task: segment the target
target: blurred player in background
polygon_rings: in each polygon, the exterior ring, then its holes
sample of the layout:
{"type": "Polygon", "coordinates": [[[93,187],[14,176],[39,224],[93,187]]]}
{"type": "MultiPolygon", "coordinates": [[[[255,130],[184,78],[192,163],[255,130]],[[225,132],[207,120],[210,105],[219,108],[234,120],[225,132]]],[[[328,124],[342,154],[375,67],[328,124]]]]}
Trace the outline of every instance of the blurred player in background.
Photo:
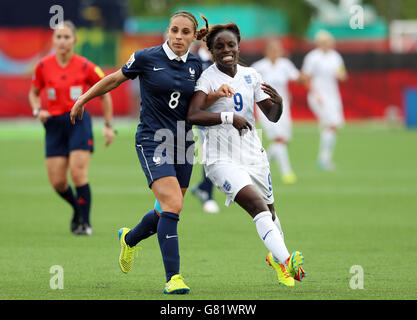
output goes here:
{"type": "MultiPolygon", "coordinates": [[[[206,177],[204,167],[202,169],[202,179],[198,185],[192,187],[191,192],[203,203],[203,210],[208,213],[219,213],[219,208],[217,202],[213,198],[213,184],[210,179],[206,177]]],[[[208,49],[205,42],[201,42],[201,46],[200,46],[197,54],[201,61],[204,70],[213,64],[212,58],[211,54],[208,49]]],[[[196,130],[198,134],[199,142],[201,144],[204,140],[204,136],[206,128],[201,126],[197,126],[196,130]]]]}
{"type": "Polygon", "coordinates": [[[329,32],[322,30],[315,35],[316,48],[309,52],[304,59],[302,69],[303,77],[309,91],[308,93],[307,100],[310,108],[319,121],[320,135],[320,139],[318,157],[318,167],[327,171],[334,169],[333,159],[333,155],[336,142],[338,128],[344,124],[343,106],[338,85],[338,81],[346,81],[347,75],[343,59],[339,53],[334,50],[335,41],[333,37],[329,32]]]}
{"type": "Polygon", "coordinates": [[[207,45],[214,58],[215,63],[204,71],[197,83],[194,96],[190,104],[187,120],[190,123],[207,127],[204,144],[204,164],[207,175],[212,181],[227,197],[226,202],[227,207],[234,200],[253,218],[258,234],[270,252],[267,256],[268,263],[275,269],[280,284],[287,286],[294,286],[294,279],[301,280],[304,275],[301,266],[304,258],[301,252],[296,251],[290,255],[284,242],[284,238],[279,220],[275,212],[271,178],[268,160],[254,126],[254,103],[256,102],[262,111],[270,121],[277,122],[282,113],[282,99],[273,87],[263,82],[261,76],[252,68],[238,65],[239,57],[240,30],[235,24],[218,25],[211,27],[206,39],[207,45]],[[218,100],[206,108],[206,101],[208,94],[218,93],[218,100]],[[228,88],[227,95],[222,95],[224,86],[228,88]]]}
{"type": "Polygon", "coordinates": [[[261,75],[264,81],[270,84],[281,95],[283,102],[283,112],[279,122],[275,123],[269,121],[265,115],[261,112],[257,112],[258,118],[268,138],[271,142],[268,151],[269,158],[275,160],[280,170],[283,183],[291,184],[296,182],[296,176],[293,172],[289,157],[287,146],[292,136],[292,122],[290,108],[290,97],[288,89],[288,82],[301,80],[300,73],[294,65],[288,58],[284,57],[284,51],[280,42],[276,39],[272,39],[267,42],[265,50],[265,57],[252,65],[261,75]]]}
{"type": "MultiPolygon", "coordinates": [[[[46,166],[50,183],[59,195],[73,207],[73,215],[71,223],[71,231],[76,234],[83,235],[91,235],[93,231],[90,223],[91,191],[88,179],[88,170],[93,149],[93,136],[91,119],[87,111],[83,120],[72,126],[70,122],[70,112],[73,105],[80,95],[105,76],[99,67],[85,58],[74,53],[74,46],[76,42],[76,32],[74,24],[66,20],[62,24],[58,25],[53,34],[53,43],[56,53],[43,58],[36,66],[29,94],[29,101],[33,111],[33,115],[42,122],[45,128],[46,145],[46,166]],[[42,108],[40,95],[42,90],[45,90],[47,95],[46,108],[42,108]],[[76,191],[76,196],[68,182],[68,170],[76,191]]],[[[106,123],[102,133],[106,138],[105,145],[108,146],[114,140],[114,133],[111,125],[113,115],[111,95],[107,94],[101,97],[104,115],[106,123]]]]}
{"type": "Polygon", "coordinates": [[[105,77],[77,100],[71,112],[71,119],[73,123],[83,115],[83,105],[94,97],[102,95],[114,89],[127,80],[139,77],[141,100],[140,122],[136,134],[136,150],[142,168],[157,202],[154,209],[147,213],[133,229],[123,227],[118,232],[121,248],[119,259],[119,265],[123,273],[129,273],[133,266],[134,256],[138,243],[154,234],[157,235],[165,270],[166,280],[164,294],[187,294],[190,290],[180,273],[180,259],[177,227],[185,193],[189,185],[193,163],[179,158],[194,150],[194,144],[191,125],[185,122],[190,100],[194,92],[195,83],[202,73],[201,61],[188,51],[192,42],[206,35],[207,27],[197,31],[198,23],[194,15],[186,11],[178,11],[171,17],[167,32],[167,41],[162,45],[137,51],[133,53],[127,63],[119,70],[105,77]],[[164,163],[157,151],[162,142],[156,137],[164,131],[173,134],[173,141],[164,142],[166,153],[164,163]],[[191,141],[187,139],[191,132],[191,141]],[[178,141],[181,137],[186,141],[178,141]],[[183,123],[184,128],[179,127],[183,123]]]}

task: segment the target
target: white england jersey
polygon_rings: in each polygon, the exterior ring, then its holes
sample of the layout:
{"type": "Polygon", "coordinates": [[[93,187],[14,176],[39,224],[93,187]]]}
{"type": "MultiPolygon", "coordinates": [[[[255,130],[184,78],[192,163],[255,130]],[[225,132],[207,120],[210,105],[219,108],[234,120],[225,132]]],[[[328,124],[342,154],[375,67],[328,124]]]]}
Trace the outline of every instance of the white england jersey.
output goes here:
{"type": "Polygon", "coordinates": [[[269,139],[282,138],[288,141],[291,139],[292,130],[289,93],[288,86],[288,82],[298,79],[300,73],[293,63],[288,58],[278,58],[273,64],[269,58],[263,58],[252,65],[261,75],[263,80],[274,88],[282,98],[283,110],[280,120],[276,123],[270,122],[258,107],[258,118],[263,128],[265,129],[269,139]]]}
{"type": "Polygon", "coordinates": [[[289,110],[290,106],[289,103],[288,82],[296,80],[299,76],[299,72],[292,62],[286,58],[278,58],[273,64],[269,58],[263,58],[252,65],[261,75],[263,80],[274,88],[279,93],[283,100],[283,117],[285,112],[289,114],[289,110]]]}
{"type": "Polygon", "coordinates": [[[307,100],[312,111],[318,118],[321,125],[341,126],[344,122],[343,107],[338,85],[337,74],[340,70],[345,68],[343,60],[340,54],[334,50],[332,50],[325,52],[318,48],[309,52],[306,56],[303,63],[302,71],[311,76],[311,89],[308,94],[307,100]]]}
{"type": "Polygon", "coordinates": [[[196,85],[195,91],[202,91],[207,94],[214,92],[224,84],[231,86],[235,91],[235,95],[230,98],[221,98],[205,110],[215,113],[226,112],[233,112],[243,117],[251,124],[253,129],[240,136],[238,130],[234,128],[231,124],[221,124],[207,127],[205,131],[205,135],[203,143],[203,162],[207,165],[215,163],[233,163],[245,165],[264,165],[268,161],[255,127],[254,107],[254,103],[262,101],[270,97],[261,89],[260,85],[263,81],[259,73],[253,68],[237,65],[237,73],[233,78],[219,70],[215,63],[203,72],[196,85]]]}
{"type": "Polygon", "coordinates": [[[312,77],[311,84],[313,90],[319,94],[321,99],[334,104],[341,104],[341,100],[339,91],[338,82],[336,76],[340,69],[344,67],[343,59],[339,53],[334,50],[330,50],[326,53],[320,49],[314,49],[307,54],[303,63],[302,71],[312,77]]]}

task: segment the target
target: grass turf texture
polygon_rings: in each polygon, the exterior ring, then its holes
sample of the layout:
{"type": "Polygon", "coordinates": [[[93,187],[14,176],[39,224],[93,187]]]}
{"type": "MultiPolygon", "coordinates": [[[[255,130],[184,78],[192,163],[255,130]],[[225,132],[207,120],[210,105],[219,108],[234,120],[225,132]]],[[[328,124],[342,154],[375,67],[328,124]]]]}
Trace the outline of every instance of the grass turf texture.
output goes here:
{"type": "MultiPolygon", "coordinates": [[[[91,219],[94,230],[93,237],[75,236],[69,232],[71,208],[56,195],[48,183],[43,157],[44,151],[43,130],[39,124],[0,123],[0,271],[0,299],[246,299],[250,300],[275,299],[417,299],[417,274],[413,271],[417,265],[416,215],[417,211],[417,132],[398,128],[390,129],[380,123],[349,124],[340,132],[335,157],[337,168],[334,172],[322,172],[315,166],[318,132],[315,124],[296,124],[290,150],[291,159],[299,180],[295,185],[282,185],[276,164],[272,163],[271,168],[277,210],[284,230],[287,247],[290,251],[299,250],[304,253],[307,278],[293,288],[278,286],[275,272],[265,261],[267,251],[257,234],[252,218],[235,204],[228,208],[223,205],[225,198],[217,189],[215,195],[221,208],[220,215],[205,214],[198,200],[188,192],[186,196],[179,226],[181,263],[181,272],[192,293],[183,297],[162,295],[165,277],[156,235],[140,243],[142,249],[131,273],[123,275],[118,266],[119,244],[116,231],[122,226],[133,227],[153,205],[154,200],[139,164],[134,146],[135,123],[119,126],[119,133],[113,145],[105,149],[99,125],[95,125],[95,150],[90,169],[90,182],[93,194],[91,219]],[[50,268],[55,264],[64,268],[64,290],[50,289],[50,268]],[[358,264],[364,269],[364,289],[351,289],[349,285],[352,276],[350,268],[358,264]]],[[[191,185],[201,178],[201,166],[195,165],[191,185]]]]}

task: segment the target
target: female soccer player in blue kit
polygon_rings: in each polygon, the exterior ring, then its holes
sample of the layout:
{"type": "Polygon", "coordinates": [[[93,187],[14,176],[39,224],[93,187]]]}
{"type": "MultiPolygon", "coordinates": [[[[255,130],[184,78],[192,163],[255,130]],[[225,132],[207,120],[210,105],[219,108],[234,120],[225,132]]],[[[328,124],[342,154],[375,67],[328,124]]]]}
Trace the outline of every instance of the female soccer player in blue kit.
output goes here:
{"type": "Polygon", "coordinates": [[[78,99],[71,112],[71,120],[74,124],[76,118],[81,119],[84,111],[84,104],[95,97],[105,94],[129,79],[140,78],[141,106],[140,121],[136,135],[136,148],[138,157],[151,189],[160,205],[160,210],[152,210],[145,215],[140,223],[134,229],[120,228],[119,233],[121,248],[119,264],[124,273],[128,273],[132,268],[137,243],[155,233],[157,234],[166,273],[165,294],[184,294],[190,291],[180,274],[180,260],[178,242],[177,225],[182,208],[184,195],[188,187],[193,165],[184,155],[193,147],[191,125],[185,123],[189,104],[197,80],[202,72],[202,66],[200,60],[188,51],[193,41],[201,39],[208,32],[208,27],[197,31],[198,25],[196,18],[190,12],[178,11],[171,18],[167,32],[168,40],[162,45],[134,52],[127,63],[119,70],[105,77],[78,99]],[[166,154],[157,154],[158,148],[162,143],[158,137],[162,129],[171,132],[173,141],[165,140],[166,154]],[[190,131],[191,141],[184,141],[190,131]],[[177,138],[182,138],[182,143],[177,143],[177,138]]]}

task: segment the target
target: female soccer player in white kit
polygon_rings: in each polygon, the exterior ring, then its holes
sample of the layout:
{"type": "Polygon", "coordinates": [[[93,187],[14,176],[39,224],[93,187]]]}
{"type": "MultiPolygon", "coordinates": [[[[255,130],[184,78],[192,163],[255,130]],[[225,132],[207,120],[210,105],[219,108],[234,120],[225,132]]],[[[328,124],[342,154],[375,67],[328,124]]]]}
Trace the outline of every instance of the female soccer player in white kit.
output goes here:
{"type": "Polygon", "coordinates": [[[324,170],[333,170],[334,166],[332,161],[334,148],[336,143],[337,131],[344,123],[343,107],[338,85],[338,80],[343,81],[347,79],[346,71],[343,60],[340,54],[334,50],[334,39],[329,32],[323,30],[318,32],[315,38],[317,47],[308,53],[304,60],[302,68],[303,77],[305,78],[309,91],[307,99],[310,108],[318,120],[320,128],[320,138],[318,158],[318,166],[324,170]]]}
{"type": "Polygon", "coordinates": [[[289,184],[296,182],[296,178],[291,165],[287,146],[292,136],[292,122],[290,110],[290,98],[288,90],[288,83],[291,81],[296,81],[300,80],[300,73],[293,63],[287,58],[283,56],[284,52],[280,42],[275,39],[267,41],[265,52],[265,57],[257,61],[252,65],[261,75],[264,81],[268,83],[277,90],[282,98],[283,110],[280,120],[276,123],[270,122],[263,113],[258,110],[258,119],[271,143],[268,149],[269,157],[277,162],[279,168],[281,173],[282,182],[289,184]]]}
{"type": "Polygon", "coordinates": [[[295,251],[290,255],[286,247],[279,220],[276,216],[274,206],[274,199],[268,160],[254,126],[254,101],[270,120],[276,122],[282,114],[282,103],[281,98],[273,88],[267,84],[262,82],[261,76],[254,69],[238,65],[239,53],[240,31],[235,24],[217,25],[210,28],[206,38],[207,45],[213,56],[215,63],[204,71],[197,82],[194,95],[190,104],[187,119],[189,123],[208,127],[203,144],[203,158],[206,174],[219,189],[227,195],[226,206],[235,201],[251,215],[255,223],[258,234],[270,252],[267,256],[267,260],[277,273],[279,283],[288,286],[294,286],[294,279],[301,280],[305,274],[301,267],[304,258],[301,252],[295,251]],[[204,111],[206,96],[217,91],[219,99],[204,111]]]}

